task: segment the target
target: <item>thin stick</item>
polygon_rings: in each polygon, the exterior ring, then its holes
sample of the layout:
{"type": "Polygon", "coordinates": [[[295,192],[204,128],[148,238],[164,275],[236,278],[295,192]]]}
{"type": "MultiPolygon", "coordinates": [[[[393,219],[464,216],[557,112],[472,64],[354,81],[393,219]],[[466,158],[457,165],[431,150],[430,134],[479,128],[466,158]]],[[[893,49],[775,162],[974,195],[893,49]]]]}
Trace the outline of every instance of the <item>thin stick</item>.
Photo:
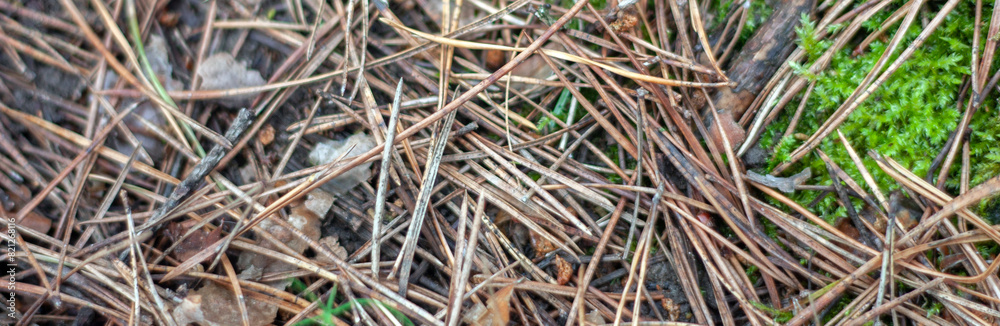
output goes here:
{"type": "MultiPolygon", "coordinates": [[[[391,155],[393,146],[384,146],[381,164],[373,215],[371,245],[372,278],[379,279],[379,274],[380,250],[382,234],[382,222],[385,204],[385,198],[388,186],[388,177],[390,173],[391,155]]],[[[402,92],[403,79],[400,77],[397,87],[391,110],[389,123],[386,132],[385,144],[391,144],[395,141],[396,128],[399,118],[399,111],[402,92]]]]}
{"type": "Polygon", "coordinates": [[[439,125],[433,137],[434,146],[428,154],[427,164],[423,176],[421,188],[405,241],[402,246],[400,255],[401,267],[399,271],[399,293],[405,297],[409,278],[412,261],[420,231],[427,213],[427,209],[438,174],[438,168],[454,122],[456,111],[452,111],[439,125]]]}

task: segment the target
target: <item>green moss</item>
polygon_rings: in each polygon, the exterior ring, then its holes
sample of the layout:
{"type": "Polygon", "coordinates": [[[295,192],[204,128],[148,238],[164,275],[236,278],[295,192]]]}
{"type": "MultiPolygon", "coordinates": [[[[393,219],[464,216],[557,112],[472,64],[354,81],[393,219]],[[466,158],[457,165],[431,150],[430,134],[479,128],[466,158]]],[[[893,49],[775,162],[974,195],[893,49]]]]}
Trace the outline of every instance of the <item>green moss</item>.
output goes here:
{"type": "MultiPolygon", "coordinates": [[[[608,157],[612,162],[619,163],[619,145],[615,144],[609,144],[604,151],[604,155],[608,157]]],[[[605,177],[607,178],[609,183],[617,184],[623,182],[622,178],[618,174],[612,173],[604,173],[605,177]]]]}
{"type": "Polygon", "coordinates": [[[758,309],[771,316],[774,322],[781,324],[790,321],[794,315],[792,312],[776,309],[766,304],[754,301],[751,301],[751,304],[758,309]]]}
{"type": "MultiPolygon", "coordinates": [[[[824,324],[828,323],[830,320],[846,308],[856,297],[852,295],[844,295],[835,303],[834,303],[832,308],[821,318],[821,322],[824,324]]],[[[849,313],[850,311],[846,312],[849,313]]]]}
{"type": "MultiPolygon", "coordinates": [[[[558,99],[552,112],[553,115],[562,121],[565,121],[568,115],[568,107],[571,94],[568,89],[563,89],[558,99]]],[[[551,129],[556,128],[557,124],[545,115],[541,115],[536,124],[540,131],[546,128],[551,129]]]]}
{"type": "MultiPolygon", "coordinates": [[[[743,44],[760,26],[764,24],[773,12],[773,9],[763,0],[752,0],[750,4],[749,16],[740,35],[739,44],[743,44]]],[[[713,27],[717,27],[724,26],[728,19],[728,14],[733,10],[732,6],[735,1],[731,0],[716,0],[715,5],[714,18],[711,23],[713,27]]]]}
{"type": "MultiPolygon", "coordinates": [[[[899,188],[897,183],[881,171],[865,153],[874,151],[893,159],[920,176],[927,174],[935,155],[941,151],[950,134],[956,127],[962,116],[956,103],[963,80],[969,75],[974,3],[964,1],[909,59],[838,127],[857,152],[884,193],[899,188]]],[[[831,46],[831,41],[814,39],[815,25],[804,18],[804,25],[798,29],[798,43],[808,55],[809,64],[794,68],[802,75],[816,83],[795,132],[811,136],[855,90],[886,49],[887,43],[876,41],[857,58],[851,55],[855,43],[836,53],[829,68],[816,75],[807,75],[803,67],[807,67],[831,46]]],[[[1000,121],[984,107],[977,114],[970,127],[972,131],[971,152],[974,184],[1000,174],[1000,148],[995,146],[1000,129],[1000,121]]],[[[804,143],[793,138],[777,139],[786,129],[795,106],[790,104],[765,131],[760,145],[775,151],[767,170],[787,160],[790,152],[804,143]]],[[[826,153],[855,180],[863,179],[835,133],[820,142],[818,148],[826,153]]],[[[809,154],[790,170],[791,174],[809,166],[816,175],[808,184],[831,185],[825,165],[815,154],[809,154]]],[[[826,196],[812,210],[832,224],[838,217],[846,216],[844,208],[837,204],[833,196],[826,196]]],[[[913,41],[923,29],[918,21],[907,30],[903,41],[890,58],[890,63],[913,41]]],[[[888,8],[863,25],[870,31],[876,30],[895,8],[888,8]]],[[[791,196],[803,206],[813,201],[820,192],[800,191],[791,196]]],[[[948,186],[957,186],[959,164],[953,164],[948,186]]],[[[890,39],[898,28],[898,24],[889,28],[890,39]]]]}
{"type": "Polygon", "coordinates": [[[1000,197],[989,200],[984,200],[980,205],[980,215],[992,224],[1000,224],[1000,197]]]}
{"type": "Polygon", "coordinates": [[[992,243],[982,243],[976,245],[977,249],[984,260],[992,259],[998,255],[1000,255],[1000,244],[992,243]]]}
{"type": "Polygon", "coordinates": [[[726,22],[726,19],[731,10],[734,0],[716,0],[715,5],[714,20],[712,21],[712,25],[715,26],[726,22]]]}
{"type": "Polygon", "coordinates": [[[779,232],[780,230],[776,224],[767,219],[761,219],[760,222],[761,226],[763,226],[765,234],[780,246],[784,247],[783,243],[779,240],[781,236],[779,232]]]}
{"type": "Polygon", "coordinates": [[[932,316],[939,315],[941,312],[943,308],[943,304],[935,301],[935,302],[929,304],[925,304],[925,309],[927,313],[926,317],[929,318],[932,316]]]}
{"type": "Polygon", "coordinates": [[[759,274],[759,267],[755,265],[750,265],[752,266],[747,267],[745,271],[746,274],[751,284],[755,284],[759,279],[760,275],[759,274]]]}

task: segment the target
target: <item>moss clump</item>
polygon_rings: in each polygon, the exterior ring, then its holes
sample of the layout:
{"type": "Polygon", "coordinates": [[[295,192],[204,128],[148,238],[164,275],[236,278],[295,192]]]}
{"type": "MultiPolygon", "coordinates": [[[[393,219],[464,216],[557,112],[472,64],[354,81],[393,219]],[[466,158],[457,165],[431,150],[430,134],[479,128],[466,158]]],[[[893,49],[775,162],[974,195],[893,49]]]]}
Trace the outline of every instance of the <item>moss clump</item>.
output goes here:
{"type": "Polygon", "coordinates": [[[779,324],[786,323],[795,315],[791,312],[777,309],[761,302],[751,301],[751,304],[758,309],[759,309],[772,317],[772,321],[779,324]]]}
{"type": "MultiPolygon", "coordinates": [[[[951,132],[957,127],[962,115],[956,103],[964,79],[969,76],[974,3],[965,1],[949,15],[946,20],[911,57],[869,98],[858,107],[838,128],[862,157],[866,168],[870,170],[883,193],[899,188],[898,184],[878,168],[875,162],[864,154],[871,150],[893,159],[920,176],[927,174],[934,156],[941,151],[951,132]]],[[[829,68],[816,75],[807,75],[804,68],[796,67],[800,74],[815,82],[816,86],[807,102],[796,132],[808,135],[813,134],[855,90],[886,49],[888,42],[876,41],[862,54],[856,57],[850,54],[853,44],[836,53],[829,68]]],[[[972,124],[971,153],[973,182],[978,183],[1000,173],[1000,150],[995,146],[1000,129],[1000,124],[995,113],[989,114],[992,101],[978,111],[972,124]]],[[[788,159],[789,153],[804,142],[792,138],[778,139],[784,132],[794,111],[786,109],[766,130],[761,139],[761,146],[775,150],[767,170],[788,159]]],[[[818,148],[826,153],[855,180],[862,180],[860,173],[842,145],[836,141],[837,135],[833,134],[822,141],[818,148]]],[[[810,62],[802,67],[807,67],[831,46],[831,41],[814,39],[814,24],[803,18],[805,24],[798,29],[799,45],[807,52],[810,62]]],[[[808,167],[821,172],[808,183],[827,185],[831,184],[825,165],[816,154],[810,154],[799,162],[792,172],[808,167]]],[[[836,204],[834,196],[826,196],[812,210],[830,222],[846,215],[844,208],[836,204]]],[[[918,19],[907,31],[903,41],[890,59],[890,63],[910,44],[923,29],[918,19]]],[[[876,15],[863,26],[873,33],[894,10],[890,8],[876,15]]],[[[802,205],[812,202],[820,192],[799,191],[791,197],[802,205]]],[[[955,164],[948,180],[957,182],[959,164],[955,164]]],[[[898,22],[887,35],[890,39],[898,28],[898,22]]],[[[984,8],[983,18],[991,11],[984,8]]]]}
{"type": "MultiPolygon", "coordinates": [[[[764,24],[773,12],[773,9],[763,0],[751,0],[750,5],[748,18],[740,35],[740,44],[745,43],[756,30],[759,27],[764,24]]],[[[733,9],[734,0],[716,0],[714,18],[712,21],[712,26],[724,26],[729,17],[727,16],[733,9]]]]}

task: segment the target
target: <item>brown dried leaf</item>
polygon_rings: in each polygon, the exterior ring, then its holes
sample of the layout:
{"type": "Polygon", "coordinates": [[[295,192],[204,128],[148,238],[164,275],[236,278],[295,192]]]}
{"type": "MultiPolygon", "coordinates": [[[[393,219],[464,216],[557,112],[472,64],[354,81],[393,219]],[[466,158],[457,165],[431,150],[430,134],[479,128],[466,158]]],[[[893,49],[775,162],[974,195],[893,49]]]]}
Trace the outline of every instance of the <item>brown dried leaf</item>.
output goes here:
{"type": "Polygon", "coordinates": [[[626,33],[636,26],[639,22],[637,15],[638,13],[635,7],[631,6],[626,9],[618,13],[618,17],[614,21],[609,24],[610,29],[615,33],[618,34],[626,33]]]}
{"type": "MultiPolygon", "coordinates": [[[[317,241],[320,236],[320,229],[321,223],[319,217],[303,203],[292,208],[288,218],[288,223],[293,227],[299,230],[313,241],[317,241]]],[[[275,237],[285,242],[291,248],[301,253],[308,247],[307,243],[301,240],[290,231],[278,226],[273,226],[271,230],[275,237]]]]}
{"type": "Polygon", "coordinates": [[[530,232],[530,238],[531,244],[534,250],[536,258],[544,255],[559,248],[545,238],[539,234],[535,232],[530,232]]]}
{"type": "MultiPolygon", "coordinates": [[[[293,204],[287,222],[291,226],[305,234],[308,239],[315,241],[319,240],[321,222],[316,214],[305,205],[303,200],[293,204]]],[[[283,272],[296,269],[295,266],[252,252],[245,251],[241,253],[237,265],[245,272],[252,268],[258,269],[264,274],[283,272]]],[[[262,223],[262,227],[268,231],[275,239],[286,244],[290,248],[298,253],[303,253],[308,246],[308,242],[302,240],[290,230],[276,223],[270,223],[266,225],[262,223]]],[[[257,244],[264,248],[278,250],[270,241],[262,241],[257,244]]],[[[271,283],[271,285],[282,290],[290,283],[285,281],[271,283]]]]}
{"type": "MultiPolygon", "coordinates": [[[[214,282],[207,282],[204,286],[188,295],[181,304],[176,307],[171,313],[180,326],[190,324],[199,325],[242,326],[242,320],[236,297],[232,289],[219,285],[214,282]]],[[[276,318],[278,306],[263,301],[259,301],[251,297],[245,297],[250,325],[255,326],[262,326],[271,324],[276,318]]]]}
{"type": "Polygon", "coordinates": [[[482,303],[478,302],[473,305],[473,306],[466,310],[462,314],[462,321],[467,324],[472,325],[479,325],[479,319],[486,314],[486,307],[482,303]]]}
{"type": "MultiPolygon", "coordinates": [[[[511,71],[510,75],[537,79],[545,79],[553,75],[553,71],[540,55],[536,54],[529,57],[511,71]]],[[[535,87],[535,85],[518,82],[511,82],[511,87],[516,90],[524,92],[535,87]]],[[[556,43],[549,43],[542,47],[546,49],[565,51],[564,47],[556,43]]]]}
{"type": "MultiPolygon", "coordinates": [[[[737,146],[743,142],[745,138],[745,131],[741,125],[734,119],[730,110],[722,110],[719,114],[719,120],[728,139],[731,146],[737,146]]],[[[717,124],[714,121],[708,126],[710,139],[715,143],[716,148],[723,149],[724,145],[722,134],[719,129],[717,124]]]]}
{"type": "MultiPolygon", "coordinates": [[[[30,197],[30,189],[25,185],[21,184],[9,193],[0,188],[0,216],[8,217],[12,217],[17,214],[11,214],[11,211],[18,207],[23,205],[30,197]]],[[[31,210],[22,220],[17,222],[18,227],[26,227],[44,234],[50,230],[52,222],[51,219],[45,217],[31,210]]],[[[0,232],[6,234],[8,231],[4,222],[0,232]]]]}
{"type": "Polygon", "coordinates": [[[891,193],[889,198],[890,212],[890,216],[895,216],[896,220],[907,229],[911,229],[916,226],[924,212],[918,204],[912,199],[905,196],[898,190],[891,193]]]}
{"type": "Polygon", "coordinates": [[[39,232],[43,234],[47,233],[50,229],[52,224],[52,220],[41,215],[33,211],[31,211],[19,222],[17,226],[31,229],[39,232]]]}
{"type": "MultiPolygon", "coordinates": [[[[375,147],[376,143],[372,137],[364,133],[358,133],[342,140],[329,140],[317,143],[313,149],[309,154],[308,159],[309,163],[313,165],[318,165],[327,164],[343,156],[345,161],[352,157],[358,156],[375,147]]],[[[340,195],[352,189],[368,179],[371,175],[371,161],[357,166],[351,169],[323,185],[323,189],[335,195],[340,195]]]]}
{"type": "Polygon", "coordinates": [[[860,237],[860,233],[848,218],[842,218],[837,220],[835,227],[840,231],[844,233],[847,237],[857,239],[860,237]]]}
{"type": "Polygon", "coordinates": [[[509,321],[510,299],[515,285],[511,284],[501,289],[487,300],[487,309],[486,313],[479,317],[477,321],[474,324],[478,326],[496,326],[507,325],[509,321]]]}
{"type": "Polygon", "coordinates": [[[572,276],[573,272],[572,264],[568,262],[560,256],[556,254],[554,262],[555,267],[557,276],[557,283],[560,285],[564,285],[568,283],[572,276]]]}
{"type": "MultiPolygon", "coordinates": [[[[193,223],[170,223],[167,234],[173,242],[179,241],[172,255],[179,261],[186,261],[194,256],[209,246],[221,239],[221,229],[217,228],[212,231],[208,231],[201,229],[195,231],[186,238],[180,239],[189,229],[193,223]]],[[[188,221],[196,223],[198,221],[188,221]]]]}
{"type": "Polygon", "coordinates": [[[506,52],[499,50],[486,50],[485,53],[485,65],[488,71],[496,71],[506,63],[507,59],[506,52]]]}
{"type": "Polygon", "coordinates": [[[714,221],[710,215],[706,212],[701,212],[697,214],[697,216],[698,220],[703,224],[710,228],[714,228],[715,224],[714,225],[714,221]]]}
{"type": "Polygon", "coordinates": [[[201,308],[202,296],[197,294],[191,294],[184,298],[184,299],[171,313],[175,322],[179,325],[186,325],[193,324],[198,325],[205,324],[205,318],[204,313],[201,308]]]}
{"type": "Polygon", "coordinates": [[[273,126],[267,123],[258,133],[258,139],[262,145],[266,146],[273,142],[275,134],[275,130],[273,126]]]}

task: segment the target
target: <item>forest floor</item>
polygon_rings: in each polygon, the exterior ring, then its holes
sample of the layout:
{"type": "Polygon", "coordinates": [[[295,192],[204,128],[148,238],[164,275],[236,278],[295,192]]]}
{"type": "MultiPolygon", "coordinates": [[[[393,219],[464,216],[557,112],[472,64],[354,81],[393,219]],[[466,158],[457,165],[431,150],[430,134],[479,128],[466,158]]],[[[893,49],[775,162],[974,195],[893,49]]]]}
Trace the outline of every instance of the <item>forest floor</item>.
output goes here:
{"type": "Polygon", "coordinates": [[[600,325],[604,324],[843,325],[995,325],[1000,322],[1000,277],[1000,115],[996,109],[1000,12],[984,1],[714,0],[693,1],[386,0],[22,0],[0,0],[0,203],[7,270],[3,324],[128,325],[600,325]]]}

